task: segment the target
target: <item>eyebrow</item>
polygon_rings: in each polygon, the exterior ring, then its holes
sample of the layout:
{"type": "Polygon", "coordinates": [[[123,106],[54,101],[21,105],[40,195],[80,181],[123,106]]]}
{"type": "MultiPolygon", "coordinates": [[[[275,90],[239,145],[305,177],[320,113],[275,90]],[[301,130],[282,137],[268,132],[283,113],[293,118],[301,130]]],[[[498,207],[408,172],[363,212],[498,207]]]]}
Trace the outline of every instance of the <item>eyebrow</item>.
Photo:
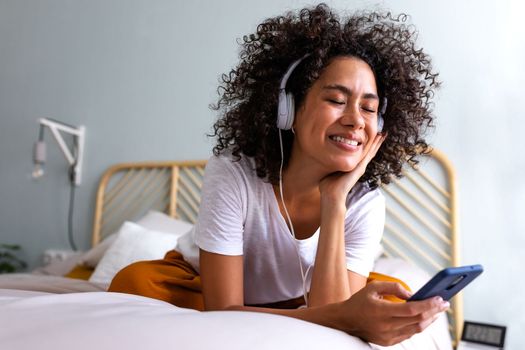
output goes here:
{"type": "MultiPolygon", "coordinates": [[[[350,89],[343,85],[337,84],[329,84],[331,85],[326,85],[321,88],[324,90],[338,90],[347,95],[352,95],[352,91],[350,89]]],[[[379,100],[379,98],[377,94],[371,93],[365,93],[363,96],[364,99],[372,99],[379,100]]]]}

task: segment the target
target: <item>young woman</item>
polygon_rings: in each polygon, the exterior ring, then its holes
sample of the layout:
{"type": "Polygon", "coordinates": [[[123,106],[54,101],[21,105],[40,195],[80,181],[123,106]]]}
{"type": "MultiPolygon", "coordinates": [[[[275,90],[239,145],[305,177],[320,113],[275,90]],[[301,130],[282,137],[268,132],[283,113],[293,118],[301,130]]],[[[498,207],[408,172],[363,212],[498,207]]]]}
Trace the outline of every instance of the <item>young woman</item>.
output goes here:
{"type": "Polygon", "coordinates": [[[215,108],[223,113],[213,128],[217,143],[207,166],[198,221],[194,232],[181,239],[176,250],[168,253],[164,260],[130,265],[116,276],[109,290],[139,294],[166,300],[180,306],[209,310],[245,310],[286,315],[338,329],[378,344],[387,345],[399,342],[426,328],[449,304],[439,299],[397,304],[383,298],[388,294],[405,300],[411,295],[399,283],[385,282],[366,283],[384,227],[384,200],[377,186],[400,174],[404,162],[416,163],[415,157],[429,148],[421,135],[432,122],[430,98],[437,83],[428,57],[414,45],[415,30],[403,23],[407,18],[375,13],[351,16],[343,21],[324,4],[267,20],[257,27],[257,32],[243,38],[240,64],[227,75],[223,75],[219,101],[215,108]]]}

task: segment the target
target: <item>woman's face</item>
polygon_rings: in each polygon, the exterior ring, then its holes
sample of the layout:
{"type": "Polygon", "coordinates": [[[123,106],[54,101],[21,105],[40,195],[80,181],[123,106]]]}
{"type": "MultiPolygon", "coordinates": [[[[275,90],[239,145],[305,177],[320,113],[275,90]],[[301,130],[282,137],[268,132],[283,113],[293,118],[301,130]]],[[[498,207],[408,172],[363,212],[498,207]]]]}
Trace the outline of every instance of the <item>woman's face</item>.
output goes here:
{"type": "Polygon", "coordinates": [[[377,117],[379,102],[375,77],[369,65],[358,58],[341,56],[334,58],[331,62],[322,72],[319,78],[308,91],[302,104],[296,113],[294,124],[295,136],[292,152],[292,157],[299,157],[303,160],[317,162],[329,172],[353,170],[363,157],[366,146],[377,135],[377,117]]]}

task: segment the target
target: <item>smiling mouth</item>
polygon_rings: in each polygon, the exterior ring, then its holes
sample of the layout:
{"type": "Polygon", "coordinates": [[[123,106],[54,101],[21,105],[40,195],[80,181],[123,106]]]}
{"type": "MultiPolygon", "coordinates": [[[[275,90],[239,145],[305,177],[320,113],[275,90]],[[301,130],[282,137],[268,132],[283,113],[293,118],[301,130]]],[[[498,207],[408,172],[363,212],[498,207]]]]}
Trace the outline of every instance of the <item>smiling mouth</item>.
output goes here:
{"type": "Polygon", "coordinates": [[[329,138],[337,142],[343,143],[348,145],[355,146],[361,145],[361,142],[359,142],[355,140],[346,139],[346,138],[339,136],[330,136],[329,138]]]}

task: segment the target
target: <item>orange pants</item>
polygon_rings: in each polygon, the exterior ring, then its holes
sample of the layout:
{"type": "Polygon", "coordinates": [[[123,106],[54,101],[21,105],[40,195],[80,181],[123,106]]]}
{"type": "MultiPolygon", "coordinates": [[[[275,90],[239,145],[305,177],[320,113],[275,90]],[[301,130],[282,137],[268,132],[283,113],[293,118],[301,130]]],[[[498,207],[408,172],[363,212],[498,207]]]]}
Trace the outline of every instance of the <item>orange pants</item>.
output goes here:
{"type": "MultiPolygon", "coordinates": [[[[204,307],[200,277],[190,264],[184,260],[179,252],[172,250],[165,255],[164,259],[158,260],[136,262],[119,271],[112,281],[108,291],[132,294],[144,296],[165,301],[180,307],[189,308],[202,311],[204,307]]],[[[304,297],[268,304],[254,306],[288,309],[296,308],[304,304],[304,297]]],[[[385,275],[372,272],[368,278],[367,283],[374,281],[388,281],[401,283],[406,289],[410,290],[408,286],[401,280],[385,275]]],[[[388,296],[385,298],[394,301],[402,301],[392,296],[388,296]]]]}
{"type": "Polygon", "coordinates": [[[200,277],[190,264],[184,260],[182,256],[179,252],[173,250],[168,252],[162,260],[142,261],[134,263],[119,271],[110,284],[108,292],[119,292],[144,296],[165,301],[177,306],[199,310],[204,310],[204,305],[200,277]]]}

